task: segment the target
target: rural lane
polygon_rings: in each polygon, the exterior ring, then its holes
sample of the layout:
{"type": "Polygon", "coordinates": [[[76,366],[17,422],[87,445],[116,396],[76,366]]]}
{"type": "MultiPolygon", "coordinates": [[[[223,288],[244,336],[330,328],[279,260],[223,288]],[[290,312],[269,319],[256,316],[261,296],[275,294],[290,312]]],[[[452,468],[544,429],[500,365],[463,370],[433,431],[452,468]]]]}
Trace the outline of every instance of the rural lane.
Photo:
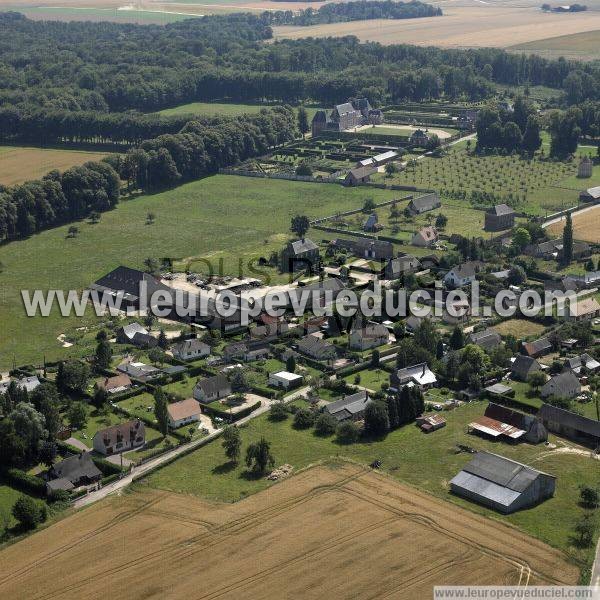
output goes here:
{"type": "MultiPolygon", "coordinates": [[[[75,500],[72,505],[74,508],[78,509],[93,503],[115,492],[124,488],[132,483],[134,479],[152,471],[163,464],[172,460],[183,454],[190,452],[199,448],[220,436],[223,430],[219,429],[205,437],[177,447],[137,467],[135,467],[126,475],[120,479],[75,500]]],[[[241,425],[265,413],[269,410],[272,403],[269,401],[264,403],[261,407],[249,415],[236,422],[235,426],[241,425]]],[[[308,391],[309,387],[305,386],[284,397],[284,402],[289,402],[300,397],[304,397],[308,391]]]]}

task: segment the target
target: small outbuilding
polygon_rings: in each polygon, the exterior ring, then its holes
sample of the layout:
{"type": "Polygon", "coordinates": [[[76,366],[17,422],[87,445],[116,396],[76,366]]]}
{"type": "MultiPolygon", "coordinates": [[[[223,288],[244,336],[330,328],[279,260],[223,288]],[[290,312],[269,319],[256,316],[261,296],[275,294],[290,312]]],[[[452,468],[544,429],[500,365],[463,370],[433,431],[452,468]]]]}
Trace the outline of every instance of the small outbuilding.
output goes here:
{"type": "Polygon", "coordinates": [[[301,375],[285,371],[281,371],[276,373],[270,374],[268,380],[268,384],[274,387],[286,389],[290,389],[298,386],[302,384],[303,378],[301,375]]]}

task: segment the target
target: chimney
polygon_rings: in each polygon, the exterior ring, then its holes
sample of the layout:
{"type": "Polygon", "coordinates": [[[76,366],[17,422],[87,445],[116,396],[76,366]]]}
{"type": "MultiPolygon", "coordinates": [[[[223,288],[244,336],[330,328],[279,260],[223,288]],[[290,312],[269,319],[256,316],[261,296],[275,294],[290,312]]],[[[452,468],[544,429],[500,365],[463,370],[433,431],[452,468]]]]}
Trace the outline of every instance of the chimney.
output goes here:
{"type": "Polygon", "coordinates": [[[424,377],[426,370],[427,364],[425,363],[423,363],[422,377],[423,375],[424,377]]]}

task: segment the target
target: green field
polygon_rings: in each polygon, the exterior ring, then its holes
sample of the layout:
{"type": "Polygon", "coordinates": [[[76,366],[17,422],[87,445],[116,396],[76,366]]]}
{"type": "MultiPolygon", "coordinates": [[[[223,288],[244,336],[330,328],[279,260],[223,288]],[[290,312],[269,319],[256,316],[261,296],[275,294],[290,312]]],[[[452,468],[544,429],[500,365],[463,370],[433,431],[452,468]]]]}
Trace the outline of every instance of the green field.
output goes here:
{"type": "MultiPolygon", "coordinates": [[[[114,210],[103,214],[98,224],[79,223],[80,232],[77,238],[67,239],[67,226],[59,227],[0,247],[0,261],[3,267],[0,277],[0,323],[3,334],[0,339],[0,369],[17,364],[32,362],[41,364],[45,355],[47,360],[80,355],[94,346],[88,335],[83,345],[62,348],[56,336],[98,322],[91,312],[86,320],[73,317],[62,318],[56,310],[48,318],[26,317],[19,290],[82,289],[102,275],[121,264],[140,268],[147,257],[173,257],[183,265],[196,256],[210,261],[218,273],[221,260],[224,273],[239,273],[250,274],[247,268],[248,260],[262,256],[268,257],[271,251],[280,250],[288,237],[290,218],[299,212],[316,217],[362,206],[367,195],[379,202],[393,198],[392,192],[375,189],[346,188],[333,184],[318,184],[256,179],[218,175],[178,187],[172,191],[125,200],[114,210]],[[155,212],[156,219],[153,225],[146,225],[147,212],[155,212]]],[[[206,263],[192,263],[192,269],[207,270],[206,263]]],[[[273,269],[263,272],[265,276],[278,276],[273,269]]],[[[318,242],[322,236],[315,231],[310,233],[318,242]]]]}
{"type": "MultiPolygon", "coordinates": [[[[7,518],[8,528],[12,527],[17,524],[17,522],[12,515],[12,508],[17,500],[22,494],[17,490],[4,484],[0,481],[0,513],[2,516],[2,521],[7,518]]],[[[3,532],[0,525],[0,536],[3,532]]]]}
{"type": "MultiPolygon", "coordinates": [[[[267,109],[273,106],[272,104],[249,104],[223,103],[213,102],[209,103],[201,102],[195,102],[187,104],[181,105],[159,111],[159,114],[166,116],[192,115],[209,116],[215,115],[224,116],[237,116],[248,113],[253,114],[257,113],[263,108],[267,109]]],[[[306,109],[310,121],[319,108],[308,106],[306,109]]]]}
{"type": "MultiPolygon", "coordinates": [[[[412,424],[390,433],[383,441],[341,446],[331,438],[319,438],[311,430],[297,431],[291,426],[291,418],[282,423],[271,423],[266,416],[259,417],[243,428],[243,447],[263,436],[270,442],[277,464],[289,463],[297,470],[319,461],[340,456],[368,464],[376,458],[381,460],[385,472],[418,488],[477,512],[512,523],[536,537],[585,559],[589,559],[594,551],[580,553],[571,547],[570,538],[574,525],[583,512],[578,503],[578,486],[583,483],[598,484],[599,477],[596,464],[586,457],[573,454],[554,454],[543,445],[535,446],[526,444],[512,445],[490,442],[466,433],[466,425],[474,418],[482,414],[485,404],[477,402],[444,414],[449,424],[443,429],[426,436],[412,424]],[[470,459],[470,453],[455,453],[457,442],[481,450],[490,450],[559,476],[555,496],[537,507],[505,517],[449,494],[448,482],[470,459]]],[[[273,485],[265,479],[255,479],[247,475],[243,464],[233,467],[227,463],[219,440],[152,474],[148,480],[153,487],[197,495],[210,500],[232,502],[273,485]]]]}

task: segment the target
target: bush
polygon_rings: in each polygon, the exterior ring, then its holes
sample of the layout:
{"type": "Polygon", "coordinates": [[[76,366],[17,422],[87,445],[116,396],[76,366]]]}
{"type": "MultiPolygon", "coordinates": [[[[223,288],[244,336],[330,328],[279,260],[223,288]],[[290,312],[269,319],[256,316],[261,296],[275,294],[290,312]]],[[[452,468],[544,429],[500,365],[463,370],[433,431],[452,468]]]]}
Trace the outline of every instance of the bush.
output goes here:
{"type": "Polygon", "coordinates": [[[24,529],[32,529],[47,519],[47,504],[39,502],[29,496],[21,495],[12,508],[12,513],[14,517],[24,529]]]}
{"type": "Polygon", "coordinates": [[[280,402],[276,402],[271,406],[269,415],[269,419],[272,421],[279,422],[287,419],[289,414],[287,409],[284,404],[280,402]]]}
{"type": "Polygon", "coordinates": [[[314,422],[314,414],[310,410],[306,409],[300,409],[295,413],[293,425],[295,429],[306,429],[312,426],[314,422]]]}
{"type": "Polygon", "coordinates": [[[358,425],[352,421],[347,420],[343,422],[337,427],[336,432],[336,437],[338,442],[344,444],[350,444],[354,443],[358,440],[360,435],[360,431],[358,425]]]}
{"type": "Polygon", "coordinates": [[[336,430],[337,422],[335,418],[330,414],[325,412],[320,415],[317,418],[315,422],[315,431],[317,435],[324,436],[328,436],[333,434],[336,430]]]}
{"type": "Polygon", "coordinates": [[[41,496],[45,495],[46,487],[44,481],[41,479],[16,468],[12,468],[3,473],[3,474],[9,482],[21,491],[41,496]]]}

